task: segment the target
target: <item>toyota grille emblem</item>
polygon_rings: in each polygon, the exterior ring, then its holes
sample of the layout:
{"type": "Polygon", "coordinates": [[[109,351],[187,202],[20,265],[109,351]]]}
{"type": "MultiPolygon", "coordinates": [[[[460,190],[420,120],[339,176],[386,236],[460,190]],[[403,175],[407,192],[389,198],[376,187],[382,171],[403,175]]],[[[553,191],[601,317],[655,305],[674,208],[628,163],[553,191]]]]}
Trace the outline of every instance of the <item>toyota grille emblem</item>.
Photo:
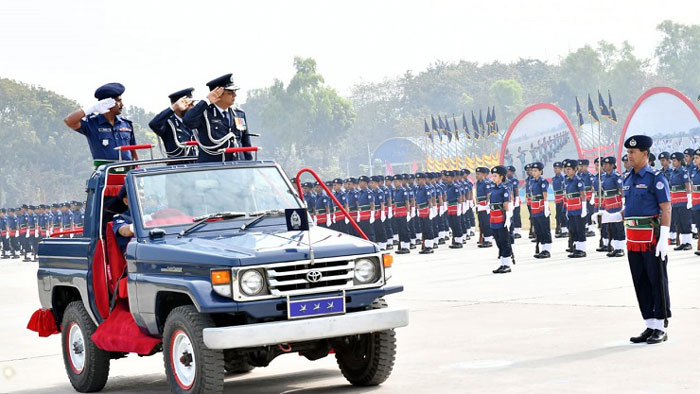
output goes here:
{"type": "Polygon", "coordinates": [[[315,283],[320,281],[322,277],[322,273],[320,271],[312,270],[314,271],[309,271],[306,275],[306,277],[307,281],[311,283],[315,283]]]}

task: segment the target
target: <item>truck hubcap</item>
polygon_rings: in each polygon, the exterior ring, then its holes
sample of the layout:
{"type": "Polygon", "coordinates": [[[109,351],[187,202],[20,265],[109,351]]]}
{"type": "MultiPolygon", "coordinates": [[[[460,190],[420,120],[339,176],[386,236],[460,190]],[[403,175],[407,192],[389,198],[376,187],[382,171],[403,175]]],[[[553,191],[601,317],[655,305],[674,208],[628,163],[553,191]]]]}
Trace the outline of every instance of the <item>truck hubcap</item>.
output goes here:
{"type": "Polygon", "coordinates": [[[196,366],[193,348],[189,336],[182,330],[177,330],[173,336],[171,342],[171,363],[173,367],[174,376],[179,386],[186,390],[192,387],[196,376],[196,366]]]}
{"type": "Polygon", "coordinates": [[[78,324],[72,323],[69,329],[68,339],[66,344],[72,369],[74,373],[79,374],[83,371],[85,363],[85,347],[83,334],[78,324]]]}

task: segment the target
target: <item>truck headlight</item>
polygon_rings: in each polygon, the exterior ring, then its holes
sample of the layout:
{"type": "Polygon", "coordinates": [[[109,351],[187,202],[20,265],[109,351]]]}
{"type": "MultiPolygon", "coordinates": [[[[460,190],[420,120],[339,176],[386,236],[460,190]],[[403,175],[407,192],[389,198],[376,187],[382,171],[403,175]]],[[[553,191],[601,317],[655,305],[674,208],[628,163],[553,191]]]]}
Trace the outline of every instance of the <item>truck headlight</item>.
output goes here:
{"type": "Polygon", "coordinates": [[[376,281],[378,271],[377,270],[376,263],[369,259],[359,259],[355,261],[354,277],[357,283],[361,284],[365,284],[370,283],[376,281]]]}
{"type": "Polygon", "coordinates": [[[263,276],[260,271],[256,270],[247,270],[243,272],[240,278],[240,285],[241,291],[245,294],[249,296],[253,296],[258,294],[262,291],[264,287],[264,283],[263,276]]]}

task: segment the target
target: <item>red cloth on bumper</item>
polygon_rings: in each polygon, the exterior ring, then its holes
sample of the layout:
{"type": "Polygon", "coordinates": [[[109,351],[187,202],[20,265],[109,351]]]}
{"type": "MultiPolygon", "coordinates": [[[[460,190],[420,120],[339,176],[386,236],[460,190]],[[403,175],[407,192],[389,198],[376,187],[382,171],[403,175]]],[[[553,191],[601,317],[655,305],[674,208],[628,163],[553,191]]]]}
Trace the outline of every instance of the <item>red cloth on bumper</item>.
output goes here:
{"type": "Polygon", "coordinates": [[[38,333],[40,337],[47,337],[51,335],[59,333],[55,317],[51,309],[43,310],[45,309],[39,309],[33,313],[27,326],[27,329],[34,331],[38,333]]]}
{"type": "Polygon", "coordinates": [[[152,337],[142,332],[134,320],[129,310],[127,300],[119,299],[116,304],[114,309],[107,319],[98,326],[96,331],[91,337],[96,346],[101,349],[107,351],[137,353],[141,355],[149,355],[157,345],[161,343],[161,339],[152,337]]]}

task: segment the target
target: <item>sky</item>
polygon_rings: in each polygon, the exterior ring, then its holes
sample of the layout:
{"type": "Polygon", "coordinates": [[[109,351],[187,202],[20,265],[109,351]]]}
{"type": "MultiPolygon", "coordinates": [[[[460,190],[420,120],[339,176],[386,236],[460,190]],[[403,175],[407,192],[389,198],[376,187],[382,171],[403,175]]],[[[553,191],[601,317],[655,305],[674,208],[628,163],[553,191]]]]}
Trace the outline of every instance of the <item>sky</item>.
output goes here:
{"type": "Polygon", "coordinates": [[[92,104],[94,89],[107,82],[121,82],[127,87],[123,99],[126,105],[137,105],[155,112],[168,106],[167,94],[194,86],[196,99],[207,94],[206,81],[231,72],[241,89],[238,100],[244,102],[247,90],[269,86],[277,78],[287,83],[293,74],[293,56],[314,57],[327,84],[346,96],[354,85],[361,82],[376,82],[401,75],[408,70],[418,73],[438,60],[452,62],[462,59],[482,63],[515,61],[519,58],[535,58],[554,63],[581,46],[605,40],[618,44],[626,39],[635,47],[637,56],[650,58],[661,37],[656,30],[657,24],[666,19],[685,24],[700,24],[700,1],[598,0],[572,1],[567,0],[413,1],[376,0],[274,1],[174,1],[121,0],[109,1],[30,0],[26,1],[1,1],[0,6],[0,76],[47,88],[85,105],[92,104]]]}

